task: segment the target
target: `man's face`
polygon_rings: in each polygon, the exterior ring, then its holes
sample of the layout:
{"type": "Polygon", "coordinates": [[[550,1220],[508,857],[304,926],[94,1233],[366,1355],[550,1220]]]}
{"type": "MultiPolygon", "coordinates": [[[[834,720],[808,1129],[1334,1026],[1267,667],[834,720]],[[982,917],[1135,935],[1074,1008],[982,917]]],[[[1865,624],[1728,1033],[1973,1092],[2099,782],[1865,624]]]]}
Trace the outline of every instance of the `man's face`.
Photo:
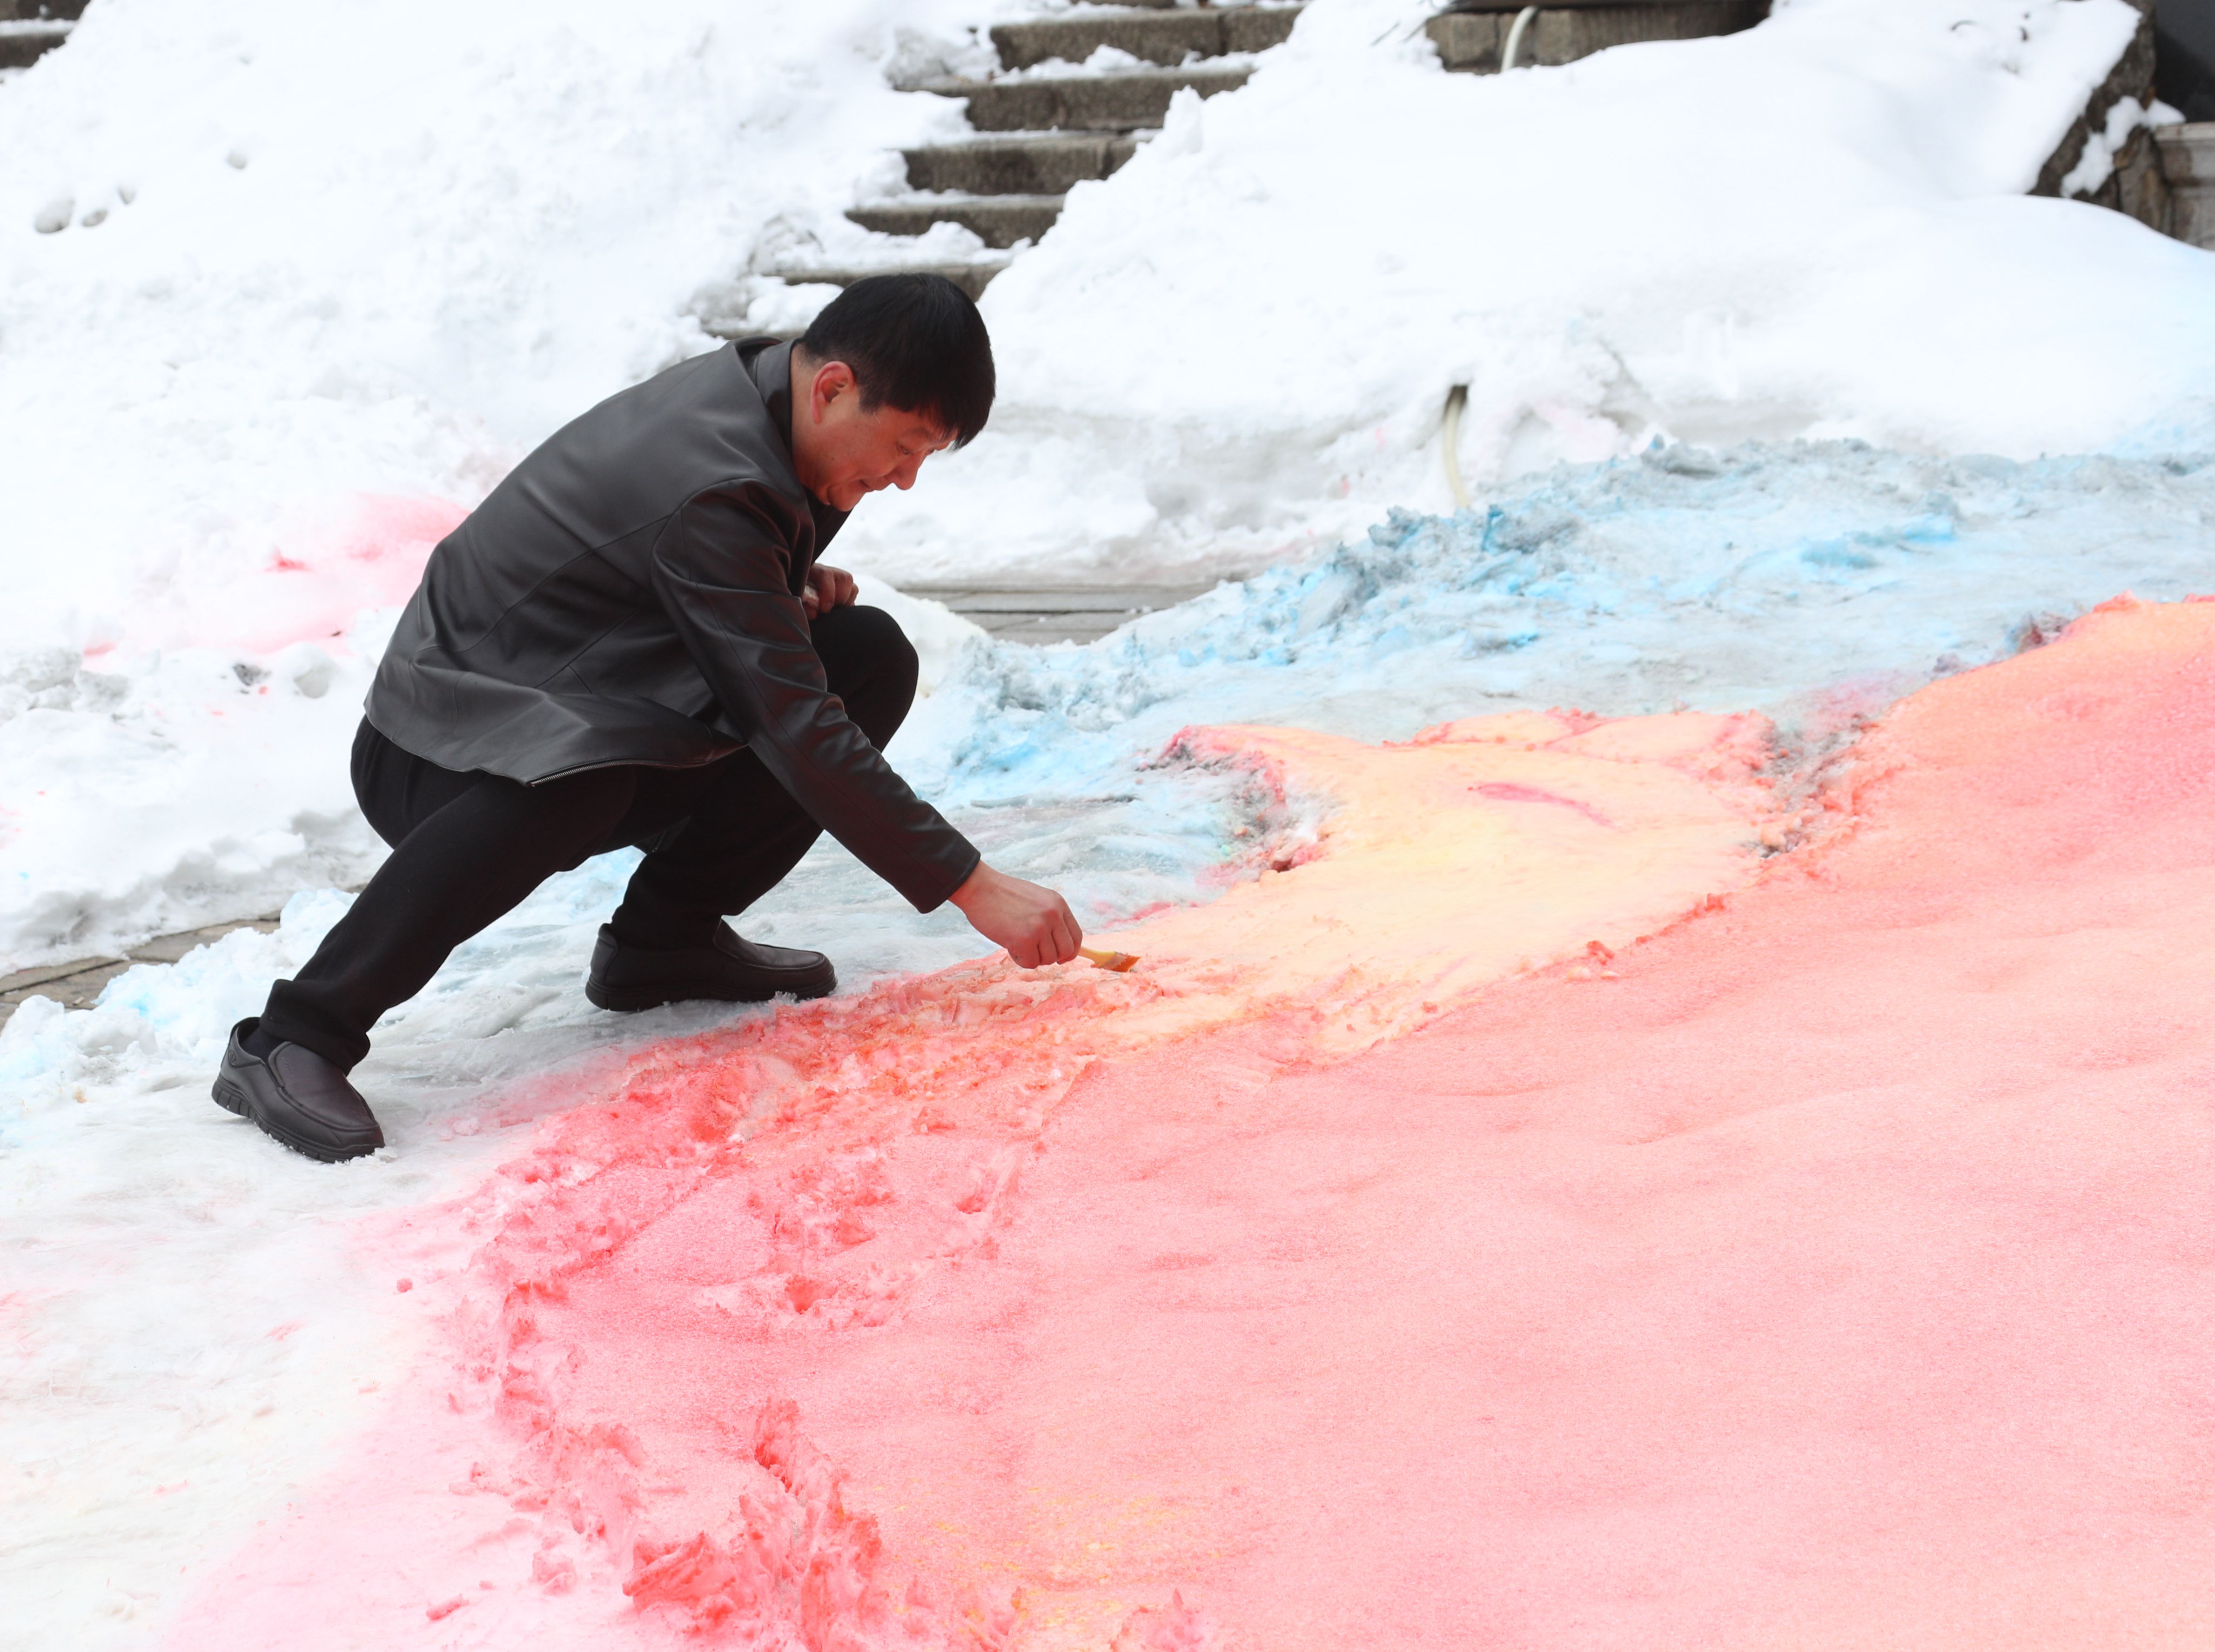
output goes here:
{"type": "Polygon", "coordinates": [[[842,511],[850,511],[864,495],[889,486],[911,487],[924,458],[950,445],[952,437],[920,414],[885,405],[864,412],[860,388],[850,368],[842,361],[804,365],[797,351],[793,357],[794,458],[800,480],[819,501],[842,511]]]}

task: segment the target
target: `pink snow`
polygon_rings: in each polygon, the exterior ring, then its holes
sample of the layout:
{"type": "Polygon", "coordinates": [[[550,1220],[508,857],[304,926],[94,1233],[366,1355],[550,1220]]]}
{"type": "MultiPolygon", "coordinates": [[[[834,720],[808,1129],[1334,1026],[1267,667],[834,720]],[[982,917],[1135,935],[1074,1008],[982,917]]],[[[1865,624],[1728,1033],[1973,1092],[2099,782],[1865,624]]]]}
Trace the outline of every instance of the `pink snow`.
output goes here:
{"type": "Polygon", "coordinates": [[[174,1644],[1120,1648],[2072,1647],[2206,1642],[2215,1354],[2215,1038],[2206,1013],[2215,927],[2215,607],[2123,601],[2033,653],[1925,688],[1794,798],[1764,786],[1751,719],[1482,719],[1383,750],[1287,731],[1193,731],[1189,751],[1335,800],[1310,861],[1115,937],[1147,960],[1130,976],[974,964],[665,1048],[563,1116],[480,1194],[376,1243],[471,1257],[437,1280],[452,1338],[347,1466],[207,1581],[174,1644]]]}
{"type": "Polygon", "coordinates": [[[356,493],[326,501],[285,528],[254,568],[212,584],[169,583],[131,611],[120,634],[87,652],[95,658],[114,650],[231,647],[267,654],[299,640],[322,643],[342,635],[365,610],[397,608],[413,596],[432,549],[469,514],[450,500],[356,493]]]}

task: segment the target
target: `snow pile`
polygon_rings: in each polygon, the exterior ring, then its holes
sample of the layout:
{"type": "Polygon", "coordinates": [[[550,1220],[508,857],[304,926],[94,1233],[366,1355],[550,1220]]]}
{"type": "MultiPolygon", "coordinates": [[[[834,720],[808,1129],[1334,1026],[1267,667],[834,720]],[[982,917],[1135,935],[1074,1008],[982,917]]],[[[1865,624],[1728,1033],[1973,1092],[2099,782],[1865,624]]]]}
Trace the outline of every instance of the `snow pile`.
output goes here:
{"type": "MultiPolygon", "coordinates": [[[[892,90],[883,71],[909,32],[988,19],[992,0],[786,0],[733,9],[714,0],[446,6],[415,0],[373,6],[246,0],[180,9],[150,0],[100,0],[68,44],[0,93],[0,493],[9,502],[5,560],[12,591],[0,643],[169,646],[248,640],[224,597],[300,544],[322,551],[341,506],[359,494],[473,503],[531,444],[602,397],[710,344],[687,312],[703,285],[731,280],[778,220],[834,217],[893,146],[959,125],[953,105],[892,90]]],[[[376,581],[353,606],[393,600],[376,581]]]]}
{"type": "Polygon", "coordinates": [[[1655,434],[1697,443],[1850,436],[1906,450],[2034,455],[2104,448],[2158,417],[2207,421],[2215,351],[2215,260],[2105,211],[2022,194],[2128,42],[2138,15],[2124,0],[1790,0],[1756,29],[1726,38],[1625,46],[1565,66],[1482,77],[1440,73],[1413,0],[1318,0],[1240,93],[1177,102],[1163,134],[1112,180],[1076,187],[1060,223],[985,295],[1004,370],[993,430],[915,494],[854,524],[872,566],[894,578],[1248,571],[1353,532],[1390,505],[1446,505],[1436,444],[1448,387],[1470,386],[1461,462],[1478,480],[1635,450],[1655,434]]]}
{"type": "Polygon", "coordinates": [[[834,217],[892,145],[959,124],[952,105],[891,90],[884,73],[923,28],[956,34],[992,4],[808,0],[732,10],[710,0],[458,8],[235,0],[192,8],[101,0],[68,44],[0,89],[0,554],[9,600],[0,612],[0,970],[112,948],[166,930],[275,909],[295,888],[360,881],[382,851],[353,811],[344,754],[389,615],[410,593],[429,548],[533,443],[608,393],[712,344],[689,314],[702,285],[731,281],[779,221],[834,217]]]}

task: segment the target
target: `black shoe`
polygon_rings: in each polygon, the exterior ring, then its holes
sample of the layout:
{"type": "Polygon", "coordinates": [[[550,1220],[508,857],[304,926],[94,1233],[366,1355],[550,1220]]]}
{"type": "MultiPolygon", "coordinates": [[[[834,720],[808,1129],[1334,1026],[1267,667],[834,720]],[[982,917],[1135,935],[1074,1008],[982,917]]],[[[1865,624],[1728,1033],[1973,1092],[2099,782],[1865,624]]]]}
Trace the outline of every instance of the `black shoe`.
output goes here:
{"type": "Polygon", "coordinates": [[[341,1068],[316,1053],[296,1043],[279,1043],[266,1062],[249,1052],[242,1041],[257,1023],[250,1018],[234,1027],[212,1090],[213,1100],[231,1112],[251,1119],[266,1133],[295,1151],[322,1162],[337,1162],[370,1154],[385,1145],[382,1132],[369,1107],[341,1068]]]}
{"type": "Polygon", "coordinates": [[[586,996],[596,1007],[631,1013],[690,999],[758,1003],[782,994],[808,1000],[829,994],[837,982],[829,958],[818,952],[759,945],[740,938],[725,924],[719,924],[710,945],[654,951],[619,943],[611,926],[602,925],[586,984],[586,996]]]}

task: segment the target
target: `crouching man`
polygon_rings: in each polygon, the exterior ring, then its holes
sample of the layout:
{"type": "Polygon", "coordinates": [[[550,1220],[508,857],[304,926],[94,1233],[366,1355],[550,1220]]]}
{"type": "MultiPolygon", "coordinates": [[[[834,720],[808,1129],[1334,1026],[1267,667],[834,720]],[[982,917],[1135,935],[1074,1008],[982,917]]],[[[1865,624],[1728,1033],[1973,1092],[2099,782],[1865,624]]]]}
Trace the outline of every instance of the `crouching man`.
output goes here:
{"type": "Polygon", "coordinates": [[[928,456],[972,439],[986,421],[996,384],[989,338],[973,303],[942,278],[899,274],[856,283],[794,344],[748,340],[686,362],[600,404],[537,448],[433,554],[375,676],[352,756],[359,806],[393,854],[295,979],[275,982],[262,1014],[234,1028],[213,1097],[292,1149],[328,1162],[364,1155],[383,1145],[377,1119],[348,1080],[380,1015],[421,989],[455,947],[512,909],[549,875],[626,845],[646,852],[595,948],[585,993],[599,1007],[630,1012],[685,999],[745,1002],[828,994],[835,974],[823,954],[749,943],[726,924],[778,884],[825,829],[923,912],[951,899],[979,933],[1028,967],[1071,959],[1083,935],[1055,892],[997,872],[880,755],[911,707],[917,657],[889,615],[855,604],[852,578],[815,560],[864,494],[911,485],[928,456]]]}

